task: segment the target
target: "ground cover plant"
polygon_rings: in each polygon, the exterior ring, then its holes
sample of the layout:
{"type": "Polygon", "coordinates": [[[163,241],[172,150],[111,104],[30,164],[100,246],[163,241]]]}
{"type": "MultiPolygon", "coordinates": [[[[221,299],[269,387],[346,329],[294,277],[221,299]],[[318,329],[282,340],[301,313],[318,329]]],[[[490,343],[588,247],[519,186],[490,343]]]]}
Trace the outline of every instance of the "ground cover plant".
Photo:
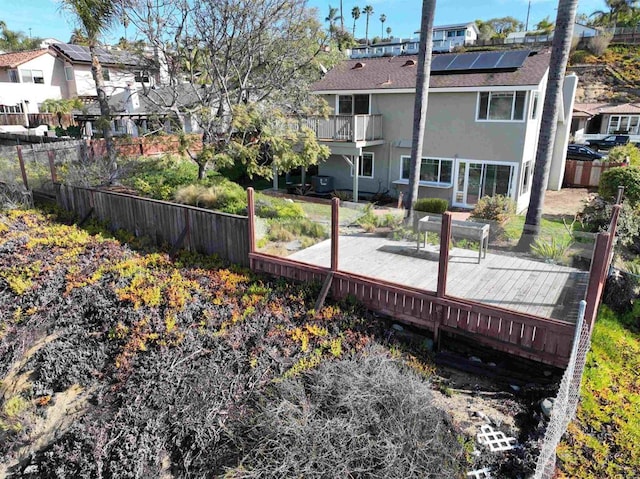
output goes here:
{"type": "Polygon", "coordinates": [[[595,478],[636,477],[640,468],[640,384],[638,373],[640,369],[640,335],[638,331],[638,310],[616,315],[604,306],[594,327],[592,342],[582,383],[581,401],[575,421],[569,425],[568,433],[558,449],[562,478],[595,478]]]}
{"type": "Polygon", "coordinates": [[[378,343],[389,327],[351,303],[329,304],[317,312],[312,310],[320,285],[297,285],[254,275],[213,258],[182,252],[172,259],[160,250],[134,250],[117,240],[137,241],[122,231],[111,238],[99,224],[89,223],[83,230],[34,211],[0,211],[0,459],[0,477],[6,467],[17,473],[30,464],[36,466],[38,478],[195,477],[461,477],[468,457],[447,416],[430,404],[428,383],[431,367],[412,355],[398,358],[378,343]],[[351,442],[341,440],[349,431],[356,435],[351,442]]]}

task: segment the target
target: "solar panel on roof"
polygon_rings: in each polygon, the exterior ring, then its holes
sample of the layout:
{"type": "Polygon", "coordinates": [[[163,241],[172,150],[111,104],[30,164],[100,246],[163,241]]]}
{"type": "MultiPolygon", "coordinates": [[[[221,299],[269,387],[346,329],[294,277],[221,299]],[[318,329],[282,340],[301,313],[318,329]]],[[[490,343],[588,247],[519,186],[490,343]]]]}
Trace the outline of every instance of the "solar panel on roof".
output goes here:
{"type": "Polygon", "coordinates": [[[511,51],[505,52],[503,56],[497,64],[495,68],[517,68],[521,67],[528,56],[529,56],[530,52],[529,50],[522,50],[518,51],[511,51]]]}
{"type": "Polygon", "coordinates": [[[502,52],[485,52],[479,54],[479,57],[473,66],[473,70],[486,70],[495,69],[498,63],[502,57],[504,53],[502,52]]]}
{"type": "Polygon", "coordinates": [[[452,60],[452,55],[434,55],[432,59],[431,68],[431,72],[438,71],[444,71],[451,62],[452,60]]]}
{"type": "Polygon", "coordinates": [[[446,69],[447,71],[458,70],[463,70],[472,69],[474,64],[478,59],[480,55],[479,53],[470,53],[466,54],[456,55],[453,60],[446,69]]]}

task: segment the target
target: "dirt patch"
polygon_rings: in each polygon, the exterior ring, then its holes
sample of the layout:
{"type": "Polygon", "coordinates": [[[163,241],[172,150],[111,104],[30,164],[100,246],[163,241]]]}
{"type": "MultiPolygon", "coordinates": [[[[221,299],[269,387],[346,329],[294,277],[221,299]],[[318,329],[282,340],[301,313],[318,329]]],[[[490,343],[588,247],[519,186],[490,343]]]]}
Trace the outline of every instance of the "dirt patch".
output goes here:
{"type": "Polygon", "coordinates": [[[593,189],[583,188],[566,188],[559,191],[546,191],[543,211],[543,215],[560,215],[572,217],[582,209],[590,192],[594,191],[593,189]]]}

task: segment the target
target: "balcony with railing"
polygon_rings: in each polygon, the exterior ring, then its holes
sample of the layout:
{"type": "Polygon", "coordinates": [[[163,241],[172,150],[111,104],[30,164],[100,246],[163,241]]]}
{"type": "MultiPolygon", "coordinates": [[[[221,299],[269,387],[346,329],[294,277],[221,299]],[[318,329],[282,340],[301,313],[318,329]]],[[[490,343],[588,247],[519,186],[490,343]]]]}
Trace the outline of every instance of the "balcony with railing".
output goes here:
{"type": "Polygon", "coordinates": [[[354,142],[382,140],[382,115],[378,114],[371,115],[331,115],[326,118],[322,117],[308,117],[302,120],[302,124],[312,130],[320,141],[331,141],[354,142]]]}

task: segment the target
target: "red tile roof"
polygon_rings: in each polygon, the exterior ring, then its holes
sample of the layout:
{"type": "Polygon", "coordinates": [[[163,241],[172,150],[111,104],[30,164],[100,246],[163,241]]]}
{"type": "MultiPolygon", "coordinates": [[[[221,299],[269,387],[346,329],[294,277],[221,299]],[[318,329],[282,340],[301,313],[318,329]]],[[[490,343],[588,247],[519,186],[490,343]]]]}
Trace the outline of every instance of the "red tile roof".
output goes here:
{"type": "Polygon", "coordinates": [[[34,50],[19,52],[0,54],[0,68],[15,68],[20,65],[31,60],[36,58],[48,52],[48,49],[37,49],[39,50],[34,50]]]}
{"type": "Polygon", "coordinates": [[[601,109],[600,110],[601,113],[612,114],[636,114],[636,115],[640,114],[640,104],[627,103],[627,104],[612,105],[601,109]]]}
{"type": "Polygon", "coordinates": [[[598,114],[633,114],[637,115],[640,114],[640,104],[638,103],[612,104],[608,103],[576,103],[574,106],[574,117],[581,116],[594,116],[598,114]],[[580,113],[577,116],[576,113],[580,113]]]}
{"type": "MultiPolygon", "coordinates": [[[[412,59],[417,62],[417,56],[405,56],[355,59],[346,61],[333,68],[319,81],[313,85],[312,90],[317,92],[328,91],[353,91],[415,88],[416,78],[416,65],[408,65],[412,59]],[[355,66],[362,63],[360,68],[355,66]]],[[[430,88],[476,87],[483,86],[529,86],[538,85],[542,80],[548,68],[550,52],[541,52],[527,58],[522,67],[514,71],[505,71],[434,74],[430,75],[430,88]]]]}

